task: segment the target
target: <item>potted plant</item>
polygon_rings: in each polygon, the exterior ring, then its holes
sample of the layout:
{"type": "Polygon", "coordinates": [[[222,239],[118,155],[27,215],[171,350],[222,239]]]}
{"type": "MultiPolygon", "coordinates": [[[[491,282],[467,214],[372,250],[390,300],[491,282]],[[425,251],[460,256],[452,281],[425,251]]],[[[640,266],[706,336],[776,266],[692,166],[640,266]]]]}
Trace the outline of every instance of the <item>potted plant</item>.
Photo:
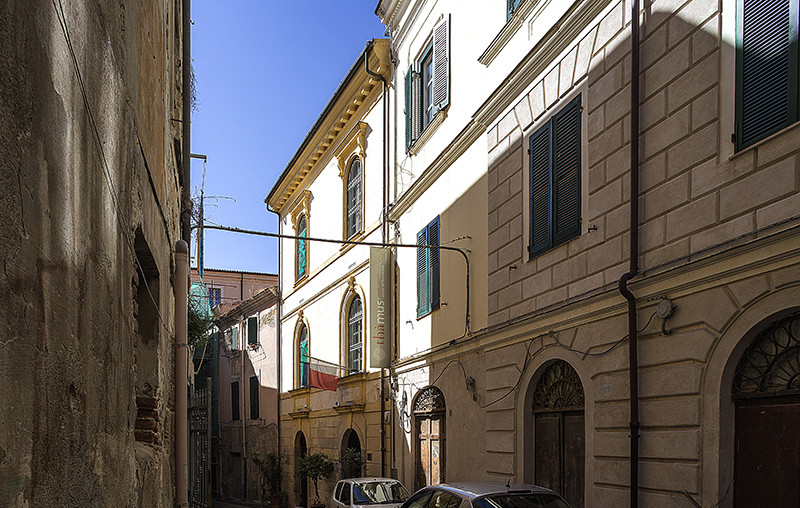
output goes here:
{"type": "Polygon", "coordinates": [[[354,448],[345,449],[339,462],[342,479],[362,477],[366,465],[366,461],[360,451],[354,448]]]}
{"type": "Polygon", "coordinates": [[[275,452],[270,452],[264,460],[254,457],[254,461],[263,476],[265,485],[266,495],[262,494],[262,501],[268,500],[272,507],[282,507],[282,499],[281,490],[283,474],[280,458],[275,452]]]}
{"type": "Polygon", "coordinates": [[[329,478],[334,469],[334,465],[324,453],[316,453],[306,455],[298,460],[297,469],[297,475],[303,478],[309,479],[313,482],[315,498],[312,507],[326,506],[319,498],[318,487],[318,481],[322,478],[329,478]]]}

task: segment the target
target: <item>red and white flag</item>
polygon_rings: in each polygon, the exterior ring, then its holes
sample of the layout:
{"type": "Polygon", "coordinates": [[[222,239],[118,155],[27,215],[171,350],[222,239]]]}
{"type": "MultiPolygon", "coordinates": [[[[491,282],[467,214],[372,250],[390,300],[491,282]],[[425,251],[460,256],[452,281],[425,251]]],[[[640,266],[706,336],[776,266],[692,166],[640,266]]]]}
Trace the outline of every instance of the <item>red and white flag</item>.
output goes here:
{"type": "Polygon", "coordinates": [[[313,358],[309,358],[310,385],[317,388],[333,391],[337,391],[339,366],[313,358]]]}

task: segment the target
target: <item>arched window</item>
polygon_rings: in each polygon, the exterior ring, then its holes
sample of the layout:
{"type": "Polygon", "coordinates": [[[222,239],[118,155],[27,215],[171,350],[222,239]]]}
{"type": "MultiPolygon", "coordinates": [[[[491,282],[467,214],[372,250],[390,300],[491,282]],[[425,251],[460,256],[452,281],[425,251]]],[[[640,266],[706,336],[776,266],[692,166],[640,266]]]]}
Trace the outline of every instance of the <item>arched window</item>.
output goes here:
{"type": "Polygon", "coordinates": [[[572,507],[584,507],[585,447],[584,411],[584,391],[578,374],[566,361],[558,360],[549,365],[540,376],[533,395],[535,466],[535,483],[561,493],[572,507]]]}
{"type": "Polygon", "coordinates": [[[359,296],[355,296],[351,301],[348,312],[347,342],[348,360],[348,369],[349,373],[355,373],[363,370],[363,309],[361,300],[359,296]]]}
{"type": "Polygon", "coordinates": [[[301,387],[309,386],[310,384],[309,350],[309,344],[308,327],[302,324],[298,336],[298,385],[301,387]]]}
{"type": "Polygon", "coordinates": [[[362,207],[361,186],[361,162],[359,157],[355,157],[352,161],[348,170],[346,182],[347,187],[346,192],[347,197],[346,208],[346,237],[350,238],[361,231],[361,211],[362,207]]]}
{"type": "Polygon", "coordinates": [[[305,214],[299,218],[297,225],[297,231],[296,236],[301,237],[296,240],[296,278],[299,280],[306,276],[307,272],[307,241],[304,239],[307,235],[307,220],[305,214]]]}

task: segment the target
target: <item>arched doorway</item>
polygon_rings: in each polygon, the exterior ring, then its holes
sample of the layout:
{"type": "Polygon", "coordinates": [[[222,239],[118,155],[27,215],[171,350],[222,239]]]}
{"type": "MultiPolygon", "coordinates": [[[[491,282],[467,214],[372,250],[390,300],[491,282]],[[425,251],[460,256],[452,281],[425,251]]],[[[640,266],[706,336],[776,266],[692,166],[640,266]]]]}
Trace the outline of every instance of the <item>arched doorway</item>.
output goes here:
{"type": "Polygon", "coordinates": [[[796,506],[800,497],[800,371],[800,310],[786,316],[771,318],[746,349],[737,365],[731,390],[735,408],[734,457],[734,506],[796,506]]]}
{"type": "MultiPolygon", "coordinates": [[[[308,505],[308,485],[307,478],[295,475],[296,480],[295,485],[295,494],[298,501],[298,506],[307,507],[308,505]]],[[[302,431],[299,431],[296,436],[295,443],[295,470],[296,470],[299,459],[306,456],[307,452],[307,447],[306,440],[302,431]]]]}
{"type": "Polygon", "coordinates": [[[445,416],[446,406],[444,397],[441,391],[433,385],[422,390],[417,394],[413,407],[415,435],[415,460],[416,466],[415,485],[416,489],[445,482],[445,416]]]}
{"type": "Polygon", "coordinates": [[[356,451],[361,452],[361,447],[360,440],[357,433],[354,429],[351,428],[346,430],[343,436],[342,443],[341,451],[343,454],[345,450],[349,448],[355,449],[356,451]]]}
{"type": "Polygon", "coordinates": [[[581,381],[577,373],[566,361],[558,360],[547,366],[539,377],[533,393],[531,410],[533,417],[529,419],[533,425],[534,465],[534,480],[536,484],[549,488],[561,494],[572,507],[584,507],[585,449],[584,393],[581,381]]]}

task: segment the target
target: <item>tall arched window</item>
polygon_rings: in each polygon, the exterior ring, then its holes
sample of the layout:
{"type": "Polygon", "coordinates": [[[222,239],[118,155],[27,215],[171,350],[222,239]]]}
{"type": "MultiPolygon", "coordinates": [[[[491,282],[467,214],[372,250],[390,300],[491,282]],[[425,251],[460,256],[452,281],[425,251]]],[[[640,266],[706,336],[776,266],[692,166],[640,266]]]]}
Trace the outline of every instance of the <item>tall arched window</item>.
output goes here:
{"type": "Polygon", "coordinates": [[[355,296],[350,304],[348,312],[348,330],[347,334],[348,340],[347,348],[348,352],[348,367],[349,373],[355,373],[363,370],[363,309],[361,300],[359,296],[355,296]]]}
{"type": "Polygon", "coordinates": [[[355,157],[351,163],[348,171],[346,183],[347,187],[347,202],[346,206],[347,222],[346,235],[349,239],[361,231],[361,210],[362,206],[361,187],[361,163],[359,157],[355,157]]]}
{"type": "Polygon", "coordinates": [[[310,384],[309,350],[309,339],[307,326],[302,325],[298,335],[298,385],[301,387],[309,386],[310,384]]]}
{"type": "Polygon", "coordinates": [[[299,218],[297,228],[297,236],[299,237],[296,242],[296,277],[298,280],[306,276],[307,272],[307,241],[304,239],[307,235],[307,220],[305,214],[299,218]]]}

